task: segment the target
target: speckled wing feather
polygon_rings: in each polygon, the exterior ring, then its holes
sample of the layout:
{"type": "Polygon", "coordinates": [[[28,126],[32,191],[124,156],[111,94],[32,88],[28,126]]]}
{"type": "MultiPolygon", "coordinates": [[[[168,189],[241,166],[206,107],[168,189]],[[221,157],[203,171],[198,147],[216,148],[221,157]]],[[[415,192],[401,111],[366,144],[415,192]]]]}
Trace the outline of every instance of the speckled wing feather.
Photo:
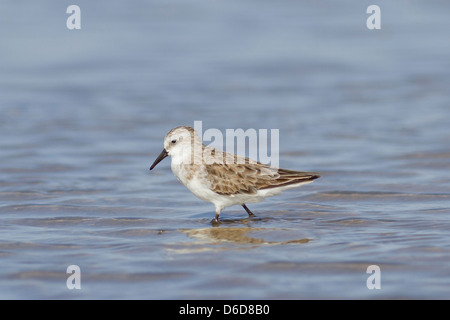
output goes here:
{"type": "Polygon", "coordinates": [[[303,172],[274,168],[257,162],[253,162],[246,158],[236,157],[242,159],[246,159],[245,163],[233,163],[229,164],[217,163],[206,165],[207,178],[210,183],[212,191],[222,195],[243,194],[254,194],[259,190],[279,187],[306,182],[319,178],[319,174],[311,172],[303,172]]]}

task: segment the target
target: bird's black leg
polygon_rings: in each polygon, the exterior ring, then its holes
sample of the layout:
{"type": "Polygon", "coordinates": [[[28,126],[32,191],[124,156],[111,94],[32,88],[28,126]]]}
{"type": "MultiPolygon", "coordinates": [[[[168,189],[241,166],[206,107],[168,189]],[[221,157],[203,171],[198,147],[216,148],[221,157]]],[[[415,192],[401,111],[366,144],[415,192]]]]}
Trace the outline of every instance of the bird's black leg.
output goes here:
{"type": "Polygon", "coordinates": [[[242,206],[246,211],[248,214],[248,215],[252,217],[255,216],[245,204],[242,204],[242,206]]]}
{"type": "Polygon", "coordinates": [[[218,224],[219,222],[219,216],[221,212],[221,210],[220,209],[216,209],[216,213],[215,217],[212,221],[214,224],[218,224]]]}

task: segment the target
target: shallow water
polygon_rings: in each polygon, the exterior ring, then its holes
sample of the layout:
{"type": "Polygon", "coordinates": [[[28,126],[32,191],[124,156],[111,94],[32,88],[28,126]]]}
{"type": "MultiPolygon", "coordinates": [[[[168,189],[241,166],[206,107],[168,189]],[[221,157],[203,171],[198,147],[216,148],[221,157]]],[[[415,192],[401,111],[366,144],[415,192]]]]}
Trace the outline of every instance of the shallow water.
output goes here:
{"type": "Polygon", "coordinates": [[[0,299],[190,299],[409,298],[450,299],[450,127],[450,53],[448,3],[441,1],[377,2],[382,11],[382,29],[370,31],[365,27],[367,2],[333,1],[239,1],[214,2],[173,0],[169,1],[136,2],[76,1],[82,11],[82,30],[69,31],[65,25],[69,3],[49,1],[29,2],[24,6],[4,3],[0,5],[0,137],[0,299]],[[323,173],[316,182],[248,207],[257,215],[250,219],[240,206],[224,209],[220,226],[211,226],[215,207],[196,198],[175,179],[166,159],[151,172],[147,169],[162,149],[163,135],[174,126],[193,125],[195,120],[203,120],[203,128],[280,129],[280,167],[323,173]],[[66,285],[68,265],[79,265],[81,272],[81,290],[69,290],[66,285]],[[381,289],[368,290],[366,283],[370,264],[381,267],[381,289]]]}

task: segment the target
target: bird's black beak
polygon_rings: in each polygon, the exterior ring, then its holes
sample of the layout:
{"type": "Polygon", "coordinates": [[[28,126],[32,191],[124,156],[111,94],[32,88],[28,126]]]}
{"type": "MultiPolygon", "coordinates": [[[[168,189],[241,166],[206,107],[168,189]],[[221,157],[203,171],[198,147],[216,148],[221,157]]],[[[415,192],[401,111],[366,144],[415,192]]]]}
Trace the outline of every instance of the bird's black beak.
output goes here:
{"type": "Polygon", "coordinates": [[[153,163],[150,168],[149,170],[151,170],[161,161],[168,156],[168,152],[164,149],[163,150],[153,163]]]}

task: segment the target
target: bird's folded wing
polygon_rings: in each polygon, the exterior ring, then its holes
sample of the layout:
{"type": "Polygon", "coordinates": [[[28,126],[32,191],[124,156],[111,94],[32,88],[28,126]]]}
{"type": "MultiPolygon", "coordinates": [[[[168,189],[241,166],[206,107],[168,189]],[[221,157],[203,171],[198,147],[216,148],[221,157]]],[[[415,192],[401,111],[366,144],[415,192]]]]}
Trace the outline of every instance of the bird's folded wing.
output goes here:
{"type": "Polygon", "coordinates": [[[243,194],[254,194],[259,190],[285,186],[293,184],[297,184],[311,181],[318,178],[319,174],[311,172],[303,172],[274,168],[260,163],[226,164],[215,163],[206,166],[207,178],[210,183],[212,191],[222,195],[243,194]]]}

